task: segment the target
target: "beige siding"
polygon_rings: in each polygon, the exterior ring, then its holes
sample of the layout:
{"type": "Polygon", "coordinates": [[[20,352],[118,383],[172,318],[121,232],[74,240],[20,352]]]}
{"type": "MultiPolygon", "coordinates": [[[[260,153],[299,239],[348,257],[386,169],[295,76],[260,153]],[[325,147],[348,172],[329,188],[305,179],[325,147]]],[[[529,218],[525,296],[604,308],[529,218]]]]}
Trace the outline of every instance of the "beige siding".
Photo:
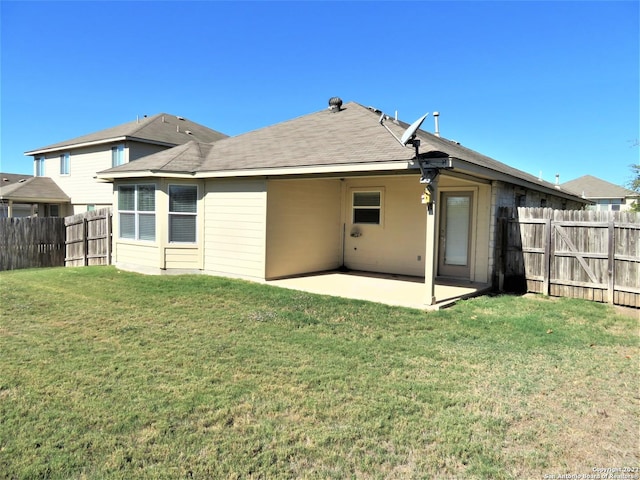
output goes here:
{"type": "Polygon", "coordinates": [[[101,183],[94,180],[97,172],[111,167],[111,152],[110,147],[100,145],[96,146],[67,150],[70,154],[69,167],[69,175],[60,175],[60,155],[66,151],[47,153],[45,163],[45,176],[51,177],[65,193],[71,198],[71,202],[74,206],[73,213],[86,211],[86,204],[111,205],[112,195],[112,185],[108,183],[101,183]],[[82,204],[84,208],[75,208],[75,204],[82,204]]]}
{"type": "Polygon", "coordinates": [[[162,146],[153,144],[133,142],[127,142],[126,149],[128,157],[125,161],[131,162],[166,149],[171,147],[162,146]]]}
{"type": "Polygon", "coordinates": [[[266,180],[247,180],[211,180],[206,183],[204,231],[204,269],[206,273],[257,280],[265,279],[266,194],[266,180]]]}
{"type": "Polygon", "coordinates": [[[87,211],[87,205],[95,205],[96,209],[112,206],[112,184],[95,181],[96,172],[112,168],[111,146],[125,144],[125,162],[136,160],[142,157],[169,148],[161,146],[135,142],[116,142],[111,143],[60,151],[46,154],[44,176],[51,177],[58,185],[71,199],[72,208],[69,214],[83,213],[87,211]],[[70,153],[70,162],[69,175],[60,175],[60,155],[66,152],[70,153]]]}
{"type": "Polygon", "coordinates": [[[344,211],[346,227],[345,246],[345,264],[349,269],[419,276],[424,276],[425,269],[426,229],[426,207],[421,202],[421,196],[425,187],[419,183],[419,175],[409,176],[345,179],[345,206],[344,211]],[[357,191],[375,191],[382,190],[382,221],[380,225],[353,225],[352,220],[352,192],[357,191]]]}
{"type": "Polygon", "coordinates": [[[267,223],[267,247],[266,274],[267,278],[274,278],[297,274],[334,269],[341,265],[341,181],[337,180],[281,180],[268,182],[267,223]]]}
{"type": "MultiPolygon", "coordinates": [[[[137,243],[126,243],[116,240],[114,243],[114,248],[113,253],[115,264],[118,268],[145,273],[160,273],[158,266],[158,254],[159,250],[157,246],[153,245],[145,245],[137,243]]],[[[117,233],[114,230],[114,235],[117,233]]]]}
{"type": "Polygon", "coordinates": [[[193,247],[189,248],[185,247],[168,247],[164,249],[165,260],[164,261],[165,268],[168,270],[174,269],[187,270],[195,270],[199,269],[200,261],[199,251],[197,247],[193,247]]]}

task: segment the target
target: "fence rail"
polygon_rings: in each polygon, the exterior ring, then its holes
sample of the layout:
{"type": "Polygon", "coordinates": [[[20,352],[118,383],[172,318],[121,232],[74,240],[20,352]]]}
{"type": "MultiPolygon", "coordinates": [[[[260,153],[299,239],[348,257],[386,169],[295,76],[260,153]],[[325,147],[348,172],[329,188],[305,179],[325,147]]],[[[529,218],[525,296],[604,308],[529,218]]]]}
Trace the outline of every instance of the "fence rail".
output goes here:
{"type": "Polygon", "coordinates": [[[640,214],[631,212],[564,211],[538,208],[505,208],[499,210],[496,266],[499,288],[506,290],[523,290],[555,296],[565,296],[640,308],[640,214]]]}

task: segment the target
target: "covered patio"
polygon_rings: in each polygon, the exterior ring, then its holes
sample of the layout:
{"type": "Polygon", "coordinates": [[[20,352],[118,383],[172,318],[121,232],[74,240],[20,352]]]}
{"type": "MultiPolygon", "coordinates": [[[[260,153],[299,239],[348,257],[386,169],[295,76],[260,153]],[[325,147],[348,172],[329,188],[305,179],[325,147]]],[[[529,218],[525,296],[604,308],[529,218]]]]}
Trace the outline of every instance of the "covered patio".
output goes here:
{"type": "Polygon", "coordinates": [[[374,273],[354,271],[345,272],[339,271],[324,272],[267,281],[268,285],[326,295],[370,301],[390,305],[426,310],[437,310],[448,306],[459,300],[483,294],[491,290],[491,285],[482,283],[436,278],[435,287],[436,302],[432,305],[427,305],[424,278],[418,277],[374,273]]]}

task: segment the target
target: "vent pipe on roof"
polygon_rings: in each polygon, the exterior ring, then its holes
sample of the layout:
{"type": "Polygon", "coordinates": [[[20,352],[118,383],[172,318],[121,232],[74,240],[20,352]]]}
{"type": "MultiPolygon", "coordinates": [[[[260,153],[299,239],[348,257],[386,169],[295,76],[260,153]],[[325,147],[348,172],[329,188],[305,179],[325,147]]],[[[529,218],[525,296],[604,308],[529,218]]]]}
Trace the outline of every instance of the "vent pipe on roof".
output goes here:
{"type": "Polygon", "coordinates": [[[559,185],[559,181],[560,175],[557,173],[556,172],[555,179],[555,184],[558,185],[559,185]]]}
{"type": "Polygon", "coordinates": [[[434,120],[435,124],[435,128],[434,135],[438,137],[440,137],[439,126],[439,112],[435,111],[437,112],[433,112],[434,120]]]}
{"type": "Polygon", "coordinates": [[[329,100],[329,108],[333,114],[334,113],[339,112],[343,103],[341,99],[338,97],[331,97],[329,100]]]}

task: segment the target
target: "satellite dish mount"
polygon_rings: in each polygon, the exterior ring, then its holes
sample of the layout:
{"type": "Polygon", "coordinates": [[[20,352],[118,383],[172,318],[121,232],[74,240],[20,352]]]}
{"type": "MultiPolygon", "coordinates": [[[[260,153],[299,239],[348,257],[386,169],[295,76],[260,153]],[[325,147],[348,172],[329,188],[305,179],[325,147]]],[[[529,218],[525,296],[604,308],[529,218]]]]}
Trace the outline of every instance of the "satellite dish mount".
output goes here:
{"type": "Polygon", "coordinates": [[[383,112],[380,117],[379,122],[402,146],[412,145],[415,148],[416,158],[418,157],[419,153],[420,140],[416,136],[417,131],[428,115],[427,113],[418,119],[414,122],[406,129],[401,138],[398,138],[384,123],[386,116],[383,112]]]}

